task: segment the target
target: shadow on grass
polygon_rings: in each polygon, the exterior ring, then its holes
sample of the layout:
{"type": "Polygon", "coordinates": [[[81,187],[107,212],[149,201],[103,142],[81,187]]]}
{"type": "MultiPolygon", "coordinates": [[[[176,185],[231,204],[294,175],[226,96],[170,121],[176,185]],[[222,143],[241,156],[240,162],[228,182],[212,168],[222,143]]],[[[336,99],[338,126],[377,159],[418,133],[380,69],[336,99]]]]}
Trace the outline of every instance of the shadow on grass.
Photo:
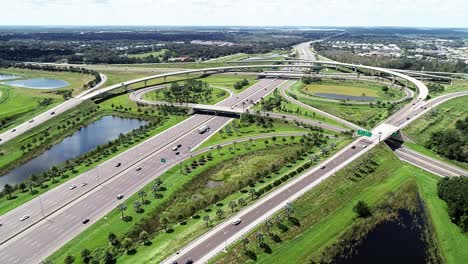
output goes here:
{"type": "Polygon", "coordinates": [[[245,255],[251,259],[255,261],[257,260],[257,256],[256,253],[250,250],[248,250],[244,252],[245,255]]]}

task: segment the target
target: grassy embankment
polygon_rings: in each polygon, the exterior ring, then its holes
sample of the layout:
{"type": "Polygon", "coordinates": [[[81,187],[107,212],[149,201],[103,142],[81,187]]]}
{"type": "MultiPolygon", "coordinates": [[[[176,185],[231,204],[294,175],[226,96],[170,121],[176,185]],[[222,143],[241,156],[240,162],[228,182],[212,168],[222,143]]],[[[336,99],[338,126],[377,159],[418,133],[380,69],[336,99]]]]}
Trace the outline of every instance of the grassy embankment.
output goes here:
{"type": "MultiPolygon", "coordinates": [[[[346,169],[341,170],[336,174],[317,186],[293,203],[294,211],[293,215],[300,224],[294,225],[289,221],[283,220],[286,231],[282,231],[275,226],[271,228],[279,238],[276,243],[266,235],[266,228],[263,224],[247,236],[250,241],[248,248],[256,258],[256,263],[304,263],[311,260],[319,260],[324,252],[328,247],[341,240],[342,235],[360,221],[353,211],[353,207],[359,200],[363,200],[372,207],[384,201],[389,193],[398,191],[403,185],[409,182],[416,182],[419,191],[435,231],[436,243],[445,260],[449,263],[465,263],[468,259],[468,236],[461,233],[459,228],[451,222],[446,210],[446,204],[437,197],[436,188],[438,177],[410,165],[405,165],[385,146],[381,145],[372,151],[374,164],[368,163],[362,171],[358,173],[359,177],[354,176],[346,169]],[[265,232],[265,242],[268,246],[269,254],[257,246],[255,235],[255,231],[265,232]],[[369,171],[370,167],[374,167],[374,171],[369,171]]],[[[253,262],[244,252],[242,244],[238,243],[230,247],[229,251],[218,256],[212,263],[249,263],[253,262]]]]}
{"type": "MultiPolygon", "coordinates": [[[[92,102],[88,101],[40,125],[33,130],[29,131],[10,141],[0,146],[0,151],[5,154],[0,157],[0,163],[3,169],[12,168],[40,154],[47,149],[47,147],[56,144],[75,132],[82,125],[89,124],[106,115],[116,115],[126,117],[134,117],[141,116],[135,103],[128,99],[128,95],[121,95],[105,101],[97,105],[92,102]],[[58,129],[59,124],[63,126],[68,120],[75,120],[81,118],[75,125],[71,125],[66,129],[58,129]],[[20,146],[28,143],[32,143],[38,148],[33,148],[32,151],[22,151],[20,146]],[[46,130],[49,136],[43,141],[37,141],[34,143],[33,139],[41,136],[46,130]],[[122,106],[128,110],[123,113],[118,111],[111,106],[122,106]]],[[[53,183],[50,179],[44,183],[45,188],[35,187],[36,193],[30,194],[27,189],[23,192],[19,190],[14,193],[15,199],[11,200],[7,200],[7,196],[0,198],[0,215],[5,213],[23,204],[24,203],[78,175],[93,168],[104,161],[109,159],[117,155],[148,138],[157,134],[184,120],[187,117],[172,115],[163,115],[156,111],[147,115],[161,117],[161,122],[146,133],[142,134],[130,143],[117,146],[116,150],[106,155],[100,155],[92,159],[89,164],[80,164],[75,167],[73,171],[66,172],[67,178],[61,179],[57,177],[58,182],[53,183]]],[[[142,110],[151,110],[149,107],[142,110]]]]}
{"type": "Polygon", "coordinates": [[[77,94],[83,90],[83,85],[91,81],[94,77],[89,75],[67,72],[53,72],[33,70],[8,68],[9,69],[1,68],[0,73],[11,74],[22,77],[15,80],[34,78],[52,78],[66,81],[71,84],[65,88],[55,89],[33,89],[10,86],[4,84],[0,84],[0,121],[4,119],[5,123],[0,127],[0,131],[4,131],[9,129],[14,126],[24,122],[30,119],[36,115],[59,104],[64,101],[62,95],[56,93],[60,91],[72,89],[73,94],[77,94]],[[50,97],[50,103],[40,105],[40,102],[50,97]]]}
{"type": "Polygon", "coordinates": [[[302,85],[298,84],[291,88],[289,94],[296,97],[296,99],[306,104],[351,122],[362,126],[367,128],[371,128],[389,116],[389,112],[387,108],[388,104],[385,106],[373,104],[373,106],[366,104],[346,104],[334,102],[329,102],[317,100],[312,99],[310,96],[305,95],[300,92],[302,85]]]}
{"type": "MultiPolygon", "coordinates": [[[[260,171],[273,164],[283,164],[280,160],[297,150],[300,145],[290,143],[299,141],[297,137],[293,142],[289,137],[286,142],[279,140],[266,146],[263,140],[256,140],[243,146],[239,144],[234,148],[229,150],[223,149],[219,151],[215,150],[210,151],[213,158],[207,162],[207,166],[198,167],[187,175],[180,172],[178,166],[171,169],[160,177],[166,190],[162,199],[152,200],[150,204],[144,206],[145,211],[151,212],[163,204],[165,200],[178,193],[177,197],[184,196],[184,192],[191,189],[194,193],[188,196],[208,196],[213,192],[219,192],[227,184],[233,184],[239,181],[243,181],[260,171]],[[202,185],[197,180],[198,175],[208,176],[202,185]],[[201,186],[191,188],[193,184],[201,186]]],[[[236,201],[241,197],[245,198],[246,203],[250,203],[250,194],[243,192],[235,192],[224,199],[206,207],[201,211],[196,211],[194,218],[186,219],[180,224],[171,224],[168,232],[158,232],[151,240],[151,246],[138,247],[136,255],[126,255],[118,260],[124,263],[135,261],[135,256],[142,262],[159,262],[179,248],[207,230],[205,223],[200,215],[211,215],[210,227],[214,226],[225,218],[232,214],[228,205],[230,201],[236,201]],[[222,218],[216,217],[216,209],[221,209],[225,212],[222,218]]],[[[131,223],[124,223],[120,218],[120,213],[116,211],[109,213],[107,217],[101,220],[69,243],[50,258],[54,260],[61,259],[68,255],[78,256],[81,249],[85,247],[91,249],[98,246],[102,247],[107,244],[107,234],[112,231],[121,239],[141,219],[146,215],[126,211],[132,218],[131,223]]],[[[254,188],[258,190],[263,186],[270,185],[277,179],[301,166],[306,160],[300,159],[254,184],[254,188]]],[[[126,204],[131,204],[139,199],[138,194],[127,199],[126,204]]],[[[190,164],[194,160],[200,160],[200,155],[184,162],[184,164],[190,164]]],[[[151,186],[155,183],[151,183],[143,189],[149,194],[151,193],[151,186]]],[[[311,153],[319,151],[318,147],[314,147],[308,152],[311,153]]],[[[345,142],[339,142],[338,149],[344,146],[345,142]]],[[[172,204],[167,210],[175,210],[178,208],[171,208],[172,204]]],[[[208,153],[204,153],[205,158],[208,153]]]]}
{"type": "Polygon", "coordinates": [[[431,111],[411,123],[410,125],[403,129],[403,132],[412,139],[416,143],[406,142],[405,145],[410,148],[421,153],[443,161],[448,162],[468,170],[468,164],[466,163],[448,159],[438,154],[433,150],[426,148],[425,144],[431,137],[432,133],[449,128],[454,128],[457,120],[465,119],[468,115],[467,96],[464,96],[450,100],[436,107],[436,111],[431,111]]]}

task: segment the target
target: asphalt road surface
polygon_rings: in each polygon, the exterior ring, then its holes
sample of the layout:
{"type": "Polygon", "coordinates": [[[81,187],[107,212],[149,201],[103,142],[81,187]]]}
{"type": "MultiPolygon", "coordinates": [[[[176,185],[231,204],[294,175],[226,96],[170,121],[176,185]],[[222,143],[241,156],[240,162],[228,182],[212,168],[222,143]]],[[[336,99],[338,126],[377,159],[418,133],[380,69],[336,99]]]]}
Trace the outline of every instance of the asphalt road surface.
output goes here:
{"type": "MultiPolygon", "coordinates": [[[[196,147],[231,120],[230,117],[195,115],[129,150],[103,163],[96,168],[76,177],[1,217],[0,238],[0,263],[38,263],[116,207],[122,201],[115,198],[119,193],[127,197],[139,190],[162,173],[190,156],[190,148],[196,147]],[[209,125],[211,131],[200,135],[197,129],[204,124],[209,125]],[[182,144],[177,156],[171,149],[176,144],[182,144]],[[26,215],[31,216],[26,221],[20,221],[21,216],[26,215]],[[81,221],[86,218],[91,220],[88,224],[82,224],[81,221]],[[167,158],[167,163],[161,163],[160,158],[167,158]],[[70,190],[69,186],[76,184],[77,188],[70,190]],[[43,219],[42,210],[47,217],[43,219]],[[87,186],[81,186],[85,181],[87,186]],[[142,170],[136,171],[137,167],[142,170]],[[118,162],[122,164],[117,167],[118,162]]],[[[231,97],[218,104],[227,106],[234,105],[246,100],[256,102],[279,86],[286,84],[287,80],[274,80],[266,79],[259,82],[241,93],[236,97],[231,97]]]]}

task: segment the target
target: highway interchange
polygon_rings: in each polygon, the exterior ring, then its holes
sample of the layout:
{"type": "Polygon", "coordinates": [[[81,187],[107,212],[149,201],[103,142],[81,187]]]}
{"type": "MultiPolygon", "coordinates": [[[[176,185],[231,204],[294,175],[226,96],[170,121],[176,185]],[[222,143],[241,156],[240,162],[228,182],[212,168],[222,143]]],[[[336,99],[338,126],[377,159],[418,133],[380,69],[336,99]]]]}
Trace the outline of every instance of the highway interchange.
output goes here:
{"type": "MultiPolygon", "coordinates": [[[[152,180],[191,155],[191,151],[233,119],[228,117],[201,115],[197,114],[115,157],[101,164],[97,167],[55,188],[0,217],[3,226],[0,230],[0,263],[35,263],[45,258],[116,207],[119,202],[115,197],[121,193],[126,197],[136,192],[152,180]],[[210,132],[201,134],[196,130],[204,124],[210,125],[210,132]],[[180,154],[175,156],[171,149],[176,144],[182,144],[180,154]],[[18,221],[25,213],[31,217],[25,221],[18,221]],[[80,224],[85,217],[91,220],[87,225],[80,224]],[[77,189],[69,190],[71,184],[78,185],[77,189]],[[161,157],[168,158],[166,163],[159,162],[161,157]],[[123,165],[117,167],[118,162],[123,165]]],[[[414,83],[419,89],[419,94],[412,102],[372,130],[373,138],[360,138],[319,165],[325,169],[312,168],[293,181],[286,184],[233,217],[242,219],[242,223],[237,226],[230,225],[229,219],[180,251],[180,253],[167,260],[169,264],[176,260],[183,264],[187,258],[203,262],[222,250],[224,242],[233,242],[254,226],[284,206],[286,202],[293,200],[317,184],[362,155],[395,132],[399,130],[437,105],[452,98],[468,95],[468,91],[452,94],[426,101],[427,89],[423,83],[402,73],[397,73],[384,69],[359,65],[352,65],[389,73],[414,83]]],[[[232,96],[215,105],[227,111],[238,110],[241,103],[246,102],[247,108],[277,88],[283,93],[294,82],[282,79],[264,79],[236,96],[232,96]]],[[[169,73],[140,79],[89,92],[75,99],[69,100],[55,109],[56,115],[78,104],[83,100],[95,97],[105,92],[135,83],[172,75],[169,73]]],[[[32,124],[36,125],[50,119],[52,109],[38,117],[34,118],[34,122],[20,125],[15,132],[6,132],[0,136],[2,143],[32,128],[32,124]]],[[[313,57],[304,44],[300,50],[301,58],[308,59],[313,57]]],[[[350,66],[350,64],[321,61],[318,63],[350,66]]],[[[401,156],[409,154],[408,162],[415,157],[400,149],[401,156]]],[[[146,104],[139,95],[134,94],[132,98],[146,104]]],[[[344,124],[353,128],[358,128],[346,121],[342,120],[344,124]]],[[[181,72],[205,72],[201,69],[181,72]]],[[[306,63],[295,67],[308,67],[306,63]]],[[[237,67],[220,67],[224,70],[237,67]]],[[[204,71],[213,71],[212,67],[204,71]]],[[[443,170],[451,171],[450,167],[443,170]]],[[[236,66],[240,68],[251,66],[236,66]]]]}

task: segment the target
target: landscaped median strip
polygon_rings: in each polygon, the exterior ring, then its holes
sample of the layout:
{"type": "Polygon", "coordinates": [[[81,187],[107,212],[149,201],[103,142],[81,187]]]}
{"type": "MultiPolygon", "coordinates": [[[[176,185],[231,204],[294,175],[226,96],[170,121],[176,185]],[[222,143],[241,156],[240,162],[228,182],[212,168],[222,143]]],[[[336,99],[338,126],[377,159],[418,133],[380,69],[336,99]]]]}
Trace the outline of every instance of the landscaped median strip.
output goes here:
{"type": "MultiPolygon", "coordinates": [[[[256,221],[242,228],[233,236],[226,239],[224,244],[219,245],[212,250],[201,259],[197,260],[197,262],[204,263],[208,261],[219,253],[226,247],[238,240],[246,233],[285,206],[289,202],[298,198],[310,189],[317,185],[340,169],[346,166],[354,160],[371,149],[378,144],[372,144],[368,147],[363,149],[350,158],[344,161],[333,170],[327,173],[307,186],[304,186],[300,191],[290,195],[289,199],[278,204],[267,213],[256,219],[256,221]]],[[[242,215],[246,214],[254,210],[281,192],[288,191],[289,187],[300,182],[301,181],[312,173],[320,169],[320,168],[316,166],[304,172],[298,177],[272,192],[252,205],[243,209],[203,235],[186,246],[177,252],[179,253],[170,257],[163,262],[164,263],[170,264],[177,259],[206,240],[210,236],[222,230],[226,227],[230,225],[233,220],[238,218],[242,219],[242,215]]],[[[344,148],[320,164],[326,164],[348,149],[344,148]]],[[[351,145],[356,143],[361,139],[357,139],[351,145]]]]}

